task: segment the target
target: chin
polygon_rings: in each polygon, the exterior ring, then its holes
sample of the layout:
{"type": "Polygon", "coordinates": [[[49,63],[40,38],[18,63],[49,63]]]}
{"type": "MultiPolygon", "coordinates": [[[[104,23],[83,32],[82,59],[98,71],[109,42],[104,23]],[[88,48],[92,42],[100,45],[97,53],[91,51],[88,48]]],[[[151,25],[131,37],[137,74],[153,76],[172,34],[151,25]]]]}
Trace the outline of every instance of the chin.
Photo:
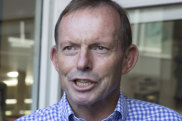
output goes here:
{"type": "Polygon", "coordinates": [[[79,98],[75,100],[76,103],[80,105],[90,105],[94,102],[93,101],[87,98],[79,98]]]}
{"type": "Polygon", "coordinates": [[[87,95],[88,96],[80,95],[76,95],[72,98],[72,102],[78,105],[91,105],[95,103],[95,99],[92,99],[91,96],[87,95]]]}

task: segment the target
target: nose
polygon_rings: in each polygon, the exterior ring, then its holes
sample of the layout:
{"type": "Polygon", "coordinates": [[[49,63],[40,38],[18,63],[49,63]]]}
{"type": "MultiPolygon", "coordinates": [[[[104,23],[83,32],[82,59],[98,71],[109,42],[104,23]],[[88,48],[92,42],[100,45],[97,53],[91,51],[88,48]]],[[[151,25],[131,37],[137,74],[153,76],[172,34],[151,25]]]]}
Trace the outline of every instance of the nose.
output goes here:
{"type": "Polygon", "coordinates": [[[83,71],[87,71],[91,70],[92,66],[91,59],[87,48],[81,48],[78,59],[77,65],[77,69],[83,71]]]}

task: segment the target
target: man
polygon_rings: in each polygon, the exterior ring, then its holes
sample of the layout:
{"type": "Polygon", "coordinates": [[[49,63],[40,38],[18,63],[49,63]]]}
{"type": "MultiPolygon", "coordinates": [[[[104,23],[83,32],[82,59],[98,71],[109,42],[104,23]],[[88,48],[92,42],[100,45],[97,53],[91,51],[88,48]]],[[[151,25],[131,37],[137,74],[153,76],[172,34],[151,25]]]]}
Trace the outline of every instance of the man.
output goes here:
{"type": "Polygon", "coordinates": [[[133,121],[137,120],[144,121],[151,120],[149,121],[172,120],[178,121],[182,120],[182,116],[174,111],[164,107],[154,104],[136,100],[124,97],[120,91],[120,85],[121,75],[125,74],[133,68],[137,60],[138,54],[136,46],[132,44],[131,31],[129,22],[124,10],[116,3],[110,0],[72,0],[70,4],[68,5],[60,16],[56,25],[55,34],[56,46],[53,46],[51,53],[51,59],[56,69],[60,76],[61,87],[65,92],[60,102],[54,105],[44,109],[40,109],[27,116],[21,118],[18,120],[31,120],[74,121],[102,121],[100,120],[109,121],[133,121]]]}

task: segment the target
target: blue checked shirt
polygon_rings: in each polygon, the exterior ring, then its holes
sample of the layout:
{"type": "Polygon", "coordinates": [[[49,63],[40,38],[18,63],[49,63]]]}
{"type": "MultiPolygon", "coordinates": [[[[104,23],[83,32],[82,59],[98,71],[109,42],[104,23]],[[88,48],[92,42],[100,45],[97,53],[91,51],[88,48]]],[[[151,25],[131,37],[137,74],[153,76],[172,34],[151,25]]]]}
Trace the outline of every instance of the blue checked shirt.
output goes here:
{"type": "MultiPolygon", "coordinates": [[[[114,111],[108,118],[103,120],[104,121],[182,121],[182,115],[181,115],[174,111],[168,108],[155,104],[138,100],[132,99],[129,98],[124,96],[120,93],[120,96],[116,107],[114,111]]],[[[65,92],[62,97],[61,101],[54,105],[47,108],[36,110],[38,111],[35,111],[29,115],[22,117],[16,120],[17,121],[83,121],[85,120],[76,117],[73,112],[67,100],[65,92]]]]}

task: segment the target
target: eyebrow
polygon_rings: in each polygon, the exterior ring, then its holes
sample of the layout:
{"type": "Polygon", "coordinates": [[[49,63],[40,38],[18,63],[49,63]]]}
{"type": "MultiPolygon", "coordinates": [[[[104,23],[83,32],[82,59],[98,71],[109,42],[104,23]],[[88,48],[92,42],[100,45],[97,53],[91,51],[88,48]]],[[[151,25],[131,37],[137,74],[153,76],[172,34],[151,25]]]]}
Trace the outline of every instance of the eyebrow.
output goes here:
{"type": "MultiPolygon", "coordinates": [[[[99,39],[94,39],[96,40],[93,40],[87,43],[88,42],[85,42],[89,45],[87,46],[94,45],[105,45],[111,47],[115,46],[114,45],[114,42],[109,42],[103,41],[99,39]]],[[[61,47],[66,44],[79,45],[83,43],[79,41],[78,41],[64,40],[66,41],[59,42],[59,46],[61,47]]]]}
{"type": "Polygon", "coordinates": [[[77,44],[69,40],[65,40],[67,41],[61,42],[60,41],[59,46],[61,46],[65,44],[77,44]]]}

